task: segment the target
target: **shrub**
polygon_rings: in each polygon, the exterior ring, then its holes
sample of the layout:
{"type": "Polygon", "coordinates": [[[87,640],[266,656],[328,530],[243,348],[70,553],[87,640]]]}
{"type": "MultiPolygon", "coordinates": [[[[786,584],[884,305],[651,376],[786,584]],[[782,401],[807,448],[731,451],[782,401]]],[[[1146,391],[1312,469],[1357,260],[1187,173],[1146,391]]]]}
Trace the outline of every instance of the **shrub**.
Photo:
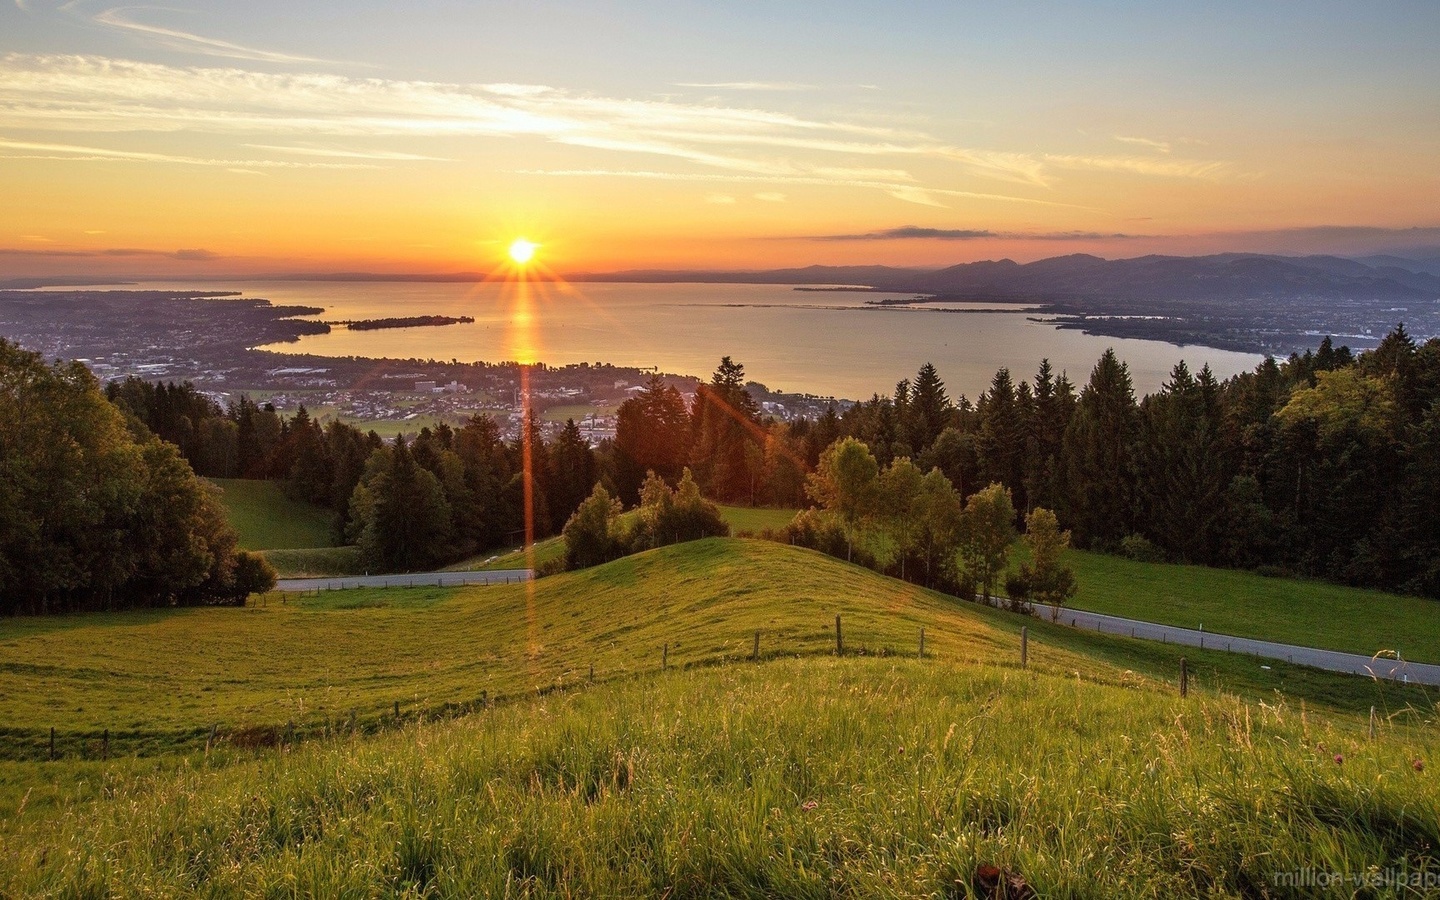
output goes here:
{"type": "Polygon", "coordinates": [[[1166,555],[1164,551],[1142,535],[1136,534],[1129,534],[1120,541],[1120,554],[1133,561],[1149,563],[1161,563],[1166,562],[1166,555]]]}

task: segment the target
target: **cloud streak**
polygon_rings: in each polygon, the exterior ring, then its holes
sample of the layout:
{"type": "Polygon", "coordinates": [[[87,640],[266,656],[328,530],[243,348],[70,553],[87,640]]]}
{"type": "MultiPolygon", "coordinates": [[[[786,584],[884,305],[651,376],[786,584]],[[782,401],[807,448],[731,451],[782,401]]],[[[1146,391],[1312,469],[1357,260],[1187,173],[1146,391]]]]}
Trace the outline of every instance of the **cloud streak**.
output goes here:
{"type": "Polygon", "coordinates": [[[986,229],[949,229],[915,226],[901,226],[894,228],[862,233],[822,235],[813,236],[807,239],[822,242],[919,240],[962,241],[996,239],[1013,240],[1058,241],[1133,239],[1141,236],[1119,233],[1106,233],[1083,231],[1049,232],[1009,232],[986,229]]]}
{"type": "Polygon", "coordinates": [[[0,153],[0,158],[69,161],[143,162],[231,168],[236,167],[330,169],[375,169],[380,167],[374,165],[354,163],[319,163],[288,161],[244,159],[220,159],[193,157],[142,151],[127,151],[87,146],[18,141],[0,138],[0,151],[9,150],[22,152],[0,153]]]}
{"type": "MultiPolygon", "coordinates": [[[[599,152],[671,159],[700,169],[752,176],[776,183],[823,184],[879,190],[907,202],[936,206],[961,198],[1052,204],[1042,196],[1062,170],[1100,170],[1152,177],[1216,179],[1229,174],[1229,164],[1164,157],[1047,155],[957,146],[919,131],[850,120],[811,118],[746,105],[605,97],[541,85],[448,83],[354,77],[325,73],[270,73],[231,67],[179,67],[90,56],[40,56],[13,54],[0,58],[0,129],[60,132],[244,135],[250,148],[280,154],[385,162],[440,160],[427,154],[324,148],[306,140],[315,137],[533,138],[599,152]],[[921,161],[943,179],[969,177],[1016,186],[1016,195],[970,190],[951,184],[923,183],[908,166],[921,161]]],[[[211,165],[250,171],[301,166],[345,168],[345,163],[303,163],[293,160],[205,159],[179,154],[142,154],[91,147],[84,151],[50,150],[66,159],[124,159],[211,165]]]]}
{"type": "Polygon", "coordinates": [[[94,250],[56,249],[0,248],[0,256],[22,256],[76,258],[127,257],[161,257],[183,261],[196,262],[208,262],[226,258],[216,253],[200,248],[169,251],[133,248],[113,248],[94,250]]]}
{"type": "Polygon", "coordinates": [[[140,22],[132,17],[132,13],[142,11],[156,11],[155,7],[130,6],[109,8],[94,15],[92,20],[102,25],[139,34],[166,48],[232,59],[281,63],[320,63],[326,61],[312,57],[286,54],[249,47],[188,32],[140,22]]]}
{"type": "Polygon", "coordinates": [[[690,82],[676,82],[673,86],[691,88],[746,91],[777,92],[798,92],[819,90],[816,85],[794,82],[737,81],[733,82],[698,83],[690,82]]]}

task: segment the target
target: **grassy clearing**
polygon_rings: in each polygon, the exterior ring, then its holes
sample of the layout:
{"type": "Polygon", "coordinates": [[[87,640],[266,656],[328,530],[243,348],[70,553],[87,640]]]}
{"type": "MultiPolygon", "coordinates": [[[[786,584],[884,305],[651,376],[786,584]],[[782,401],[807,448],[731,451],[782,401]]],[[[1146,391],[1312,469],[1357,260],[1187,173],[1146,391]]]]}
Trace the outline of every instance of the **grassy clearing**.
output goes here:
{"type": "Polygon", "coordinates": [[[1072,605],[1078,608],[1137,619],[1228,634],[1369,655],[1399,648],[1404,658],[1420,662],[1440,663],[1440,602],[1302,579],[1264,577],[1253,572],[1180,565],[1141,563],[1110,555],[1073,551],[1066,558],[1075,571],[1080,590],[1072,605]]]}
{"type": "Polygon", "coordinates": [[[891,659],[819,658],[681,672],[526,700],[449,723],[419,723],[374,739],[345,738],[256,755],[228,749],[171,771],[130,762],[109,769],[63,763],[81,799],[56,803],[53,792],[0,827],[0,895],[142,896],[837,897],[964,897],[981,862],[1018,873],[1044,896],[1109,898],[1315,896],[1278,880],[1300,869],[1422,878],[1440,876],[1440,756],[1434,735],[1386,729],[1372,742],[1354,722],[1318,722],[1290,704],[1254,707],[1227,698],[1180,699],[1139,685],[1097,684],[1064,675],[891,659]]]}
{"type": "Polygon", "coordinates": [[[720,505],[719,509],[727,523],[731,526],[732,533],[746,532],[757,535],[766,528],[777,529],[783,528],[793,520],[798,511],[794,509],[785,509],[720,505]]]}
{"type": "MultiPolygon", "coordinates": [[[[520,585],[337,591],[282,604],[276,595],[245,609],[187,609],[0,621],[0,758],[43,757],[50,727],[57,727],[64,756],[93,755],[103,728],[126,753],[195,747],[213,723],[230,733],[295,724],[302,733],[322,733],[354,718],[360,728],[389,721],[398,702],[404,715],[468,707],[482,698],[517,697],[584,681],[593,665],[597,680],[621,679],[658,670],[666,644],[670,666],[708,665],[747,658],[760,630],[762,655],[819,656],[833,651],[835,614],[843,615],[847,653],[912,655],[924,626],[928,656],[949,665],[1017,664],[1019,628],[1030,626],[1032,668],[1110,684],[1146,684],[1173,680],[1182,648],[1081,632],[955,600],[804,550],[761,541],[712,539],[650,551],[604,566],[520,585]]],[[[1408,722],[1434,716],[1432,692],[1324,673],[1222,653],[1186,649],[1199,686],[1272,701],[1279,693],[1337,712],[1379,710],[1408,722]]]]}
{"type": "Polygon", "coordinates": [[[558,536],[538,541],[534,544],[534,558],[530,559],[523,548],[517,548],[499,551],[489,551],[445,567],[444,571],[485,571],[527,568],[532,561],[536,568],[552,560],[564,557],[565,549],[563,538],[558,536]]]}
{"type": "Polygon", "coordinates": [[[240,548],[248,550],[268,550],[284,548],[321,548],[334,546],[331,531],[331,515],[327,510],[287,498],[276,482],[239,479],[211,479],[221,490],[220,499],[230,522],[240,536],[240,548]]]}
{"type": "Polygon", "coordinates": [[[362,575],[365,571],[358,547],[346,546],[308,549],[280,549],[265,551],[262,554],[282,578],[335,577],[362,575]]]}
{"type": "Polygon", "coordinates": [[[594,404],[570,404],[551,407],[540,413],[540,417],[543,421],[561,423],[571,419],[579,423],[590,416],[614,416],[618,409],[618,404],[598,406],[594,404]]]}

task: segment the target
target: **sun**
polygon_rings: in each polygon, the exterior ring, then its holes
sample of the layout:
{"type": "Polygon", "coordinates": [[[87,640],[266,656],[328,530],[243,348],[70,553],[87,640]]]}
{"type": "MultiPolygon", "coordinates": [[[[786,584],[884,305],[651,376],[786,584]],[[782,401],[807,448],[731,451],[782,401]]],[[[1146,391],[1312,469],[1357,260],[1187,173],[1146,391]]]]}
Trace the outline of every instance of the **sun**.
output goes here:
{"type": "Polygon", "coordinates": [[[522,237],[518,237],[509,245],[508,252],[511,259],[518,265],[526,265],[533,257],[538,245],[522,237]]]}

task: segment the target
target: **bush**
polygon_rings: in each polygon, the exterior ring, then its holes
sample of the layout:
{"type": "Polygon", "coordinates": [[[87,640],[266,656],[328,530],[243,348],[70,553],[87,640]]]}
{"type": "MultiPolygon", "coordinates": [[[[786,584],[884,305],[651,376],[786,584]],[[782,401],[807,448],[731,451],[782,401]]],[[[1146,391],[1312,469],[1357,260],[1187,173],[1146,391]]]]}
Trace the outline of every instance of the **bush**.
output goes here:
{"type": "Polygon", "coordinates": [[[1007,597],[1006,607],[1012,611],[1027,613],[1031,612],[1030,599],[1031,588],[1029,579],[1023,572],[1008,574],[1005,583],[1005,589],[1007,597]]]}
{"type": "Polygon", "coordinates": [[[1136,534],[1131,534],[1124,537],[1120,543],[1120,554],[1126,558],[1137,562],[1154,563],[1162,563],[1168,561],[1164,551],[1142,535],[1136,534]]]}

